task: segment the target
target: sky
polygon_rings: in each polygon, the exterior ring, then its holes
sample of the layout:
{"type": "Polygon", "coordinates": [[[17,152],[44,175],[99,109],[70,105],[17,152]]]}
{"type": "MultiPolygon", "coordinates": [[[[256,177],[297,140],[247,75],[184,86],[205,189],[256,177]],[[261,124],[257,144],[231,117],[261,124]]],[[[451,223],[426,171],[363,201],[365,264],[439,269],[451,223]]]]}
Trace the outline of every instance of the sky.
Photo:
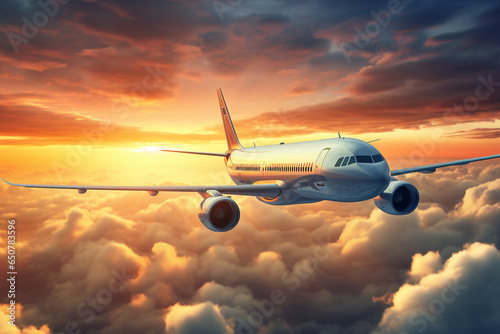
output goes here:
{"type": "MultiPolygon", "coordinates": [[[[497,154],[500,146],[500,7],[497,1],[367,1],[189,0],[185,1],[5,0],[0,5],[0,177],[20,183],[121,185],[189,185],[232,184],[220,158],[159,153],[160,148],[223,152],[227,150],[215,88],[222,89],[240,140],[245,147],[337,137],[354,137],[369,141],[386,157],[391,169],[497,154]]],[[[388,216],[377,209],[372,201],[349,203],[331,202],[275,207],[241,196],[233,196],[242,211],[239,225],[229,233],[214,233],[204,228],[196,214],[202,198],[197,194],[161,194],[152,198],[145,193],[91,192],[81,195],[72,191],[16,188],[0,183],[1,271],[7,273],[7,221],[16,220],[17,261],[16,326],[7,325],[7,284],[2,280],[0,333],[287,333],[495,333],[500,326],[500,287],[500,164],[493,160],[449,168],[430,174],[400,176],[420,190],[420,206],[409,216],[388,216]]]]}

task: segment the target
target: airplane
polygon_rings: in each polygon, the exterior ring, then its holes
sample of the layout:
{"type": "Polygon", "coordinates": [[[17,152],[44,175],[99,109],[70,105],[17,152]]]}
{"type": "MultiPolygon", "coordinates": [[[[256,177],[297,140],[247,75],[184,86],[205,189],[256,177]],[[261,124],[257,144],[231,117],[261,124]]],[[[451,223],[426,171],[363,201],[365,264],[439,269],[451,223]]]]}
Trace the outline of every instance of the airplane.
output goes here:
{"type": "Polygon", "coordinates": [[[161,151],[223,157],[229,176],[237,185],[189,186],[102,186],[18,184],[3,180],[10,185],[31,188],[74,189],[83,194],[90,190],[146,191],[153,197],[162,191],[175,192],[197,192],[204,198],[199,207],[198,216],[205,227],[214,232],[226,232],[231,230],[239,223],[240,213],[238,205],[229,195],[255,196],[258,200],[271,205],[288,205],[324,201],[355,202],[373,199],[377,207],[385,213],[393,215],[405,215],[414,211],[419,204],[419,193],[416,187],[405,181],[396,180],[395,176],[417,172],[427,174],[435,172],[439,168],[467,164],[478,161],[500,158],[500,154],[475,158],[402,169],[390,170],[387,162],[378,150],[368,142],[352,138],[334,138],[302,142],[254,147],[242,147],[236,133],[222,91],[219,87],[217,92],[228,149],[225,153],[196,152],[167,149],[161,151]]]}

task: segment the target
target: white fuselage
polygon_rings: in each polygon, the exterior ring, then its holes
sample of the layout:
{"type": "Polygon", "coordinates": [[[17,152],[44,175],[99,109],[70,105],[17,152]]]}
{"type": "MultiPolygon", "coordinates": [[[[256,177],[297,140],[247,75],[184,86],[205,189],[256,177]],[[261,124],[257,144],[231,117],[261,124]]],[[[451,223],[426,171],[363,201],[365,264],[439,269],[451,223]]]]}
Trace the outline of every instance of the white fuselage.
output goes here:
{"type": "Polygon", "coordinates": [[[236,184],[252,184],[264,181],[284,181],[289,192],[284,200],[260,198],[261,200],[270,204],[286,204],[307,203],[325,200],[348,202],[362,201],[376,197],[386,189],[390,180],[390,171],[387,162],[373,146],[361,140],[349,138],[335,138],[322,140],[285,144],[244,148],[232,151],[226,162],[228,173],[236,184]]]}

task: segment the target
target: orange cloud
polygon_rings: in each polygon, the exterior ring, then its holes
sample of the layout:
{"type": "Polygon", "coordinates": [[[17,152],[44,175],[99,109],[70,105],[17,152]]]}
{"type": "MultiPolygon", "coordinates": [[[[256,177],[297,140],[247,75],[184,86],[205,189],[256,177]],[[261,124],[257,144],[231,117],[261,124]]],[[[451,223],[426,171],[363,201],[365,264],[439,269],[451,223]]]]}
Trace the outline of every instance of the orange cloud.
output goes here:
{"type": "Polygon", "coordinates": [[[166,330],[170,333],[183,334],[203,332],[206,333],[230,333],[232,332],[226,323],[218,307],[209,302],[192,306],[185,306],[178,304],[176,304],[170,308],[165,318],[166,330]]]}
{"type": "Polygon", "coordinates": [[[449,135],[451,137],[457,137],[475,139],[492,139],[499,138],[500,136],[500,131],[499,129],[491,128],[478,128],[473,130],[465,131],[461,131],[455,132],[449,135]]]}
{"type": "Polygon", "coordinates": [[[418,175],[409,180],[421,190],[421,205],[414,214],[404,217],[392,217],[379,212],[371,202],[353,203],[326,203],[284,208],[267,206],[250,198],[236,199],[242,209],[242,221],[230,234],[215,234],[205,229],[198,221],[195,210],[202,198],[167,194],[152,198],[143,194],[93,193],[83,196],[63,191],[46,191],[37,198],[35,192],[5,186],[1,188],[7,199],[0,212],[5,219],[15,213],[18,226],[23,229],[20,250],[24,256],[19,259],[20,285],[18,300],[25,307],[19,324],[39,327],[45,324],[54,332],[62,331],[67,322],[74,321],[84,331],[101,331],[109,323],[111,332],[144,328],[159,331],[167,329],[181,332],[196,327],[200,318],[231,332],[239,326],[272,330],[295,327],[331,330],[339,323],[347,330],[360,326],[360,319],[377,314],[366,328],[375,329],[381,316],[390,309],[390,295],[406,284],[418,285],[447,266],[439,265],[469,241],[494,242],[497,234],[499,207],[495,194],[500,186],[498,182],[499,168],[490,161],[487,168],[477,165],[452,168],[433,175],[418,175]],[[283,303],[269,305],[274,289],[281,291],[283,303]],[[109,295],[110,288],[119,288],[117,276],[123,278],[124,287],[109,295]],[[352,321],[343,323],[346,311],[352,315],[352,321]],[[255,312],[262,314],[262,324],[255,327],[259,322],[255,312]]]}
{"type": "MultiPolygon", "coordinates": [[[[54,112],[43,108],[25,105],[9,106],[3,105],[0,119],[3,129],[2,134],[5,138],[0,138],[0,143],[4,145],[35,145],[76,144],[97,146],[106,144],[121,145],[128,145],[160,143],[195,142],[209,142],[215,139],[222,139],[224,135],[202,134],[180,134],[165,132],[159,132],[143,130],[137,127],[119,125],[75,113],[65,112],[54,112]]],[[[121,111],[127,112],[127,104],[123,104],[121,111]]]]}

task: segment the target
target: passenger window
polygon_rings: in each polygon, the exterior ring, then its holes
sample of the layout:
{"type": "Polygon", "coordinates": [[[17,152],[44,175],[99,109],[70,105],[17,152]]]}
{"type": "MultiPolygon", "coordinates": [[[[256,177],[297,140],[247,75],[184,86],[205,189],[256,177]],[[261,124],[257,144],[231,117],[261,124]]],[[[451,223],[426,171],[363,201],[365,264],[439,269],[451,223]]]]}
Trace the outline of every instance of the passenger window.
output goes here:
{"type": "Polygon", "coordinates": [[[351,156],[348,164],[349,165],[356,163],[356,161],[355,156],[351,156]]]}
{"type": "Polygon", "coordinates": [[[373,163],[373,161],[371,157],[372,156],[359,155],[355,157],[357,158],[356,159],[358,163],[373,163]]]}
{"type": "Polygon", "coordinates": [[[380,162],[384,160],[383,157],[379,154],[375,155],[372,156],[373,160],[375,163],[380,162]]]}
{"type": "Polygon", "coordinates": [[[335,167],[339,167],[341,165],[344,158],[345,157],[340,157],[342,158],[339,158],[335,165],[335,167]]]}

